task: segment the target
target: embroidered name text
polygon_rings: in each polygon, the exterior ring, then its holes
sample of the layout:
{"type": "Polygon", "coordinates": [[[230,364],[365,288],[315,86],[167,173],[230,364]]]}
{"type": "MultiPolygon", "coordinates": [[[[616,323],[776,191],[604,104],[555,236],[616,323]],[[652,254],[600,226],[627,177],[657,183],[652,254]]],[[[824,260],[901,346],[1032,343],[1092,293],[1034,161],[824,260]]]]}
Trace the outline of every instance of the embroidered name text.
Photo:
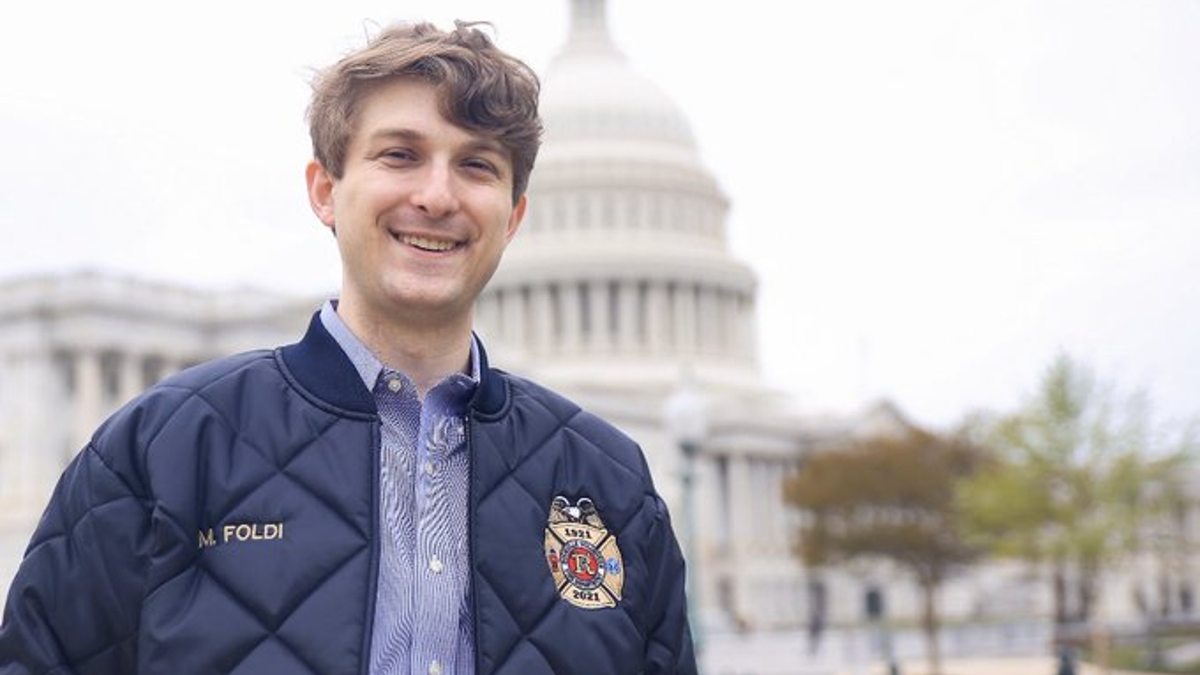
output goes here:
{"type": "Polygon", "coordinates": [[[274,523],[232,523],[224,525],[219,528],[209,528],[200,530],[198,537],[198,547],[202,549],[222,544],[260,541],[281,540],[284,536],[284,523],[279,521],[274,523]]]}

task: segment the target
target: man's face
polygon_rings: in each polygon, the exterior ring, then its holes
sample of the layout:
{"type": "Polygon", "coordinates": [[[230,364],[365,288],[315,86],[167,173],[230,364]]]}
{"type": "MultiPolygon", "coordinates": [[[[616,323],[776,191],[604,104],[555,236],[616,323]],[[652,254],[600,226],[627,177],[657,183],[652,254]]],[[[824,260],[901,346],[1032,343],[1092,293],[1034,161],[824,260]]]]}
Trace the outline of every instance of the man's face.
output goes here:
{"type": "Polygon", "coordinates": [[[343,264],[342,305],[373,321],[469,322],[475,298],[495,271],[505,248],[516,232],[525,211],[525,197],[512,201],[512,168],[508,153],[496,141],[452,124],[440,114],[438,88],[421,80],[403,78],[382,82],[363,96],[358,113],[357,125],[349,144],[342,178],[334,180],[318,163],[311,163],[307,173],[311,205],[322,222],[335,231],[343,264]]]}

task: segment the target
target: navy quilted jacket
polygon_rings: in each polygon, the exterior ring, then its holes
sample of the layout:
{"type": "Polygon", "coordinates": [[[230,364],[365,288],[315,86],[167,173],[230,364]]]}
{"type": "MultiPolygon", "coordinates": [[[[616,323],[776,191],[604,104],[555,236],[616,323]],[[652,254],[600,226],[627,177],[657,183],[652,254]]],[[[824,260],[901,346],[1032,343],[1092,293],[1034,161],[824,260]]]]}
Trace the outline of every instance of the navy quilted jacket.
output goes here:
{"type": "MultiPolygon", "coordinates": [[[[336,343],[315,319],[303,341],[277,350],[250,353],[206,364],[166,380],[113,416],[64,473],[10,590],[0,635],[0,673],[10,675],[366,674],[378,562],[378,453],[380,430],[373,399],[336,343]]],[[[470,542],[478,674],[485,675],[695,673],[685,608],[683,560],[639,448],[617,430],[542,387],[486,367],[470,412],[469,440],[472,457],[470,542]],[[621,549],[625,585],[616,608],[582,609],[560,598],[544,554],[545,532],[552,499],[589,497],[621,549]]]]}

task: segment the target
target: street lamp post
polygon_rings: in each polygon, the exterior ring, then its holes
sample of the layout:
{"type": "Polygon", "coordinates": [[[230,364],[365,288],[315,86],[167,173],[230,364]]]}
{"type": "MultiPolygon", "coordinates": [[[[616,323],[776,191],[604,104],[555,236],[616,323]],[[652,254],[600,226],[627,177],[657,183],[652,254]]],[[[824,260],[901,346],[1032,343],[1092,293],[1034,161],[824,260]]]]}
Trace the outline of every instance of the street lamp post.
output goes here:
{"type": "Polygon", "coordinates": [[[696,523],[696,469],[697,457],[708,433],[708,420],[704,399],[690,378],[685,376],[678,387],[668,399],[665,408],[665,424],[667,432],[679,448],[684,461],[680,475],[684,501],[684,543],[687,568],[688,616],[693,638],[693,646],[699,664],[703,641],[703,632],[699,613],[700,601],[700,556],[696,523]]]}

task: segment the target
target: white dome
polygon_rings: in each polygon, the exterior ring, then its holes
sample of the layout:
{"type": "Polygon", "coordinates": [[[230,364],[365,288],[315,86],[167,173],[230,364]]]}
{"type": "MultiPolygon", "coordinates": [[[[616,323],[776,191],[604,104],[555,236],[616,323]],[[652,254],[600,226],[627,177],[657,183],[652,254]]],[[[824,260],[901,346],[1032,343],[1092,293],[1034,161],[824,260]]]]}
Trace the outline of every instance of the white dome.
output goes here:
{"type": "Polygon", "coordinates": [[[572,140],[630,140],[679,144],[694,150],[695,141],[686,118],[663,90],[631,69],[619,52],[564,53],[552,66],[543,84],[541,111],[545,123],[547,144],[554,144],[572,140]]]}
{"type": "Polygon", "coordinates": [[[529,205],[522,229],[478,303],[477,327],[504,360],[566,390],[641,391],[668,388],[677,379],[681,364],[699,363],[697,377],[748,390],[759,387],[754,319],[756,279],[752,270],[729,253],[726,234],[727,199],[702,161],[687,118],[662,88],[636,72],[612,43],[605,20],[606,0],[572,0],[569,38],[543,78],[540,107],[546,134],[528,187],[529,205]]]}
{"type": "Polygon", "coordinates": [[[695,149],[695,141],[686,116],[660,87],[634,71],[611,41],[604,18],[605,4],[602,0],[573,0],[570,35],[562,52],[556,57],[543,81],[540,109],[545,124],[547,146],[571,140],[629,140],[672,143],[695,149]]]}

